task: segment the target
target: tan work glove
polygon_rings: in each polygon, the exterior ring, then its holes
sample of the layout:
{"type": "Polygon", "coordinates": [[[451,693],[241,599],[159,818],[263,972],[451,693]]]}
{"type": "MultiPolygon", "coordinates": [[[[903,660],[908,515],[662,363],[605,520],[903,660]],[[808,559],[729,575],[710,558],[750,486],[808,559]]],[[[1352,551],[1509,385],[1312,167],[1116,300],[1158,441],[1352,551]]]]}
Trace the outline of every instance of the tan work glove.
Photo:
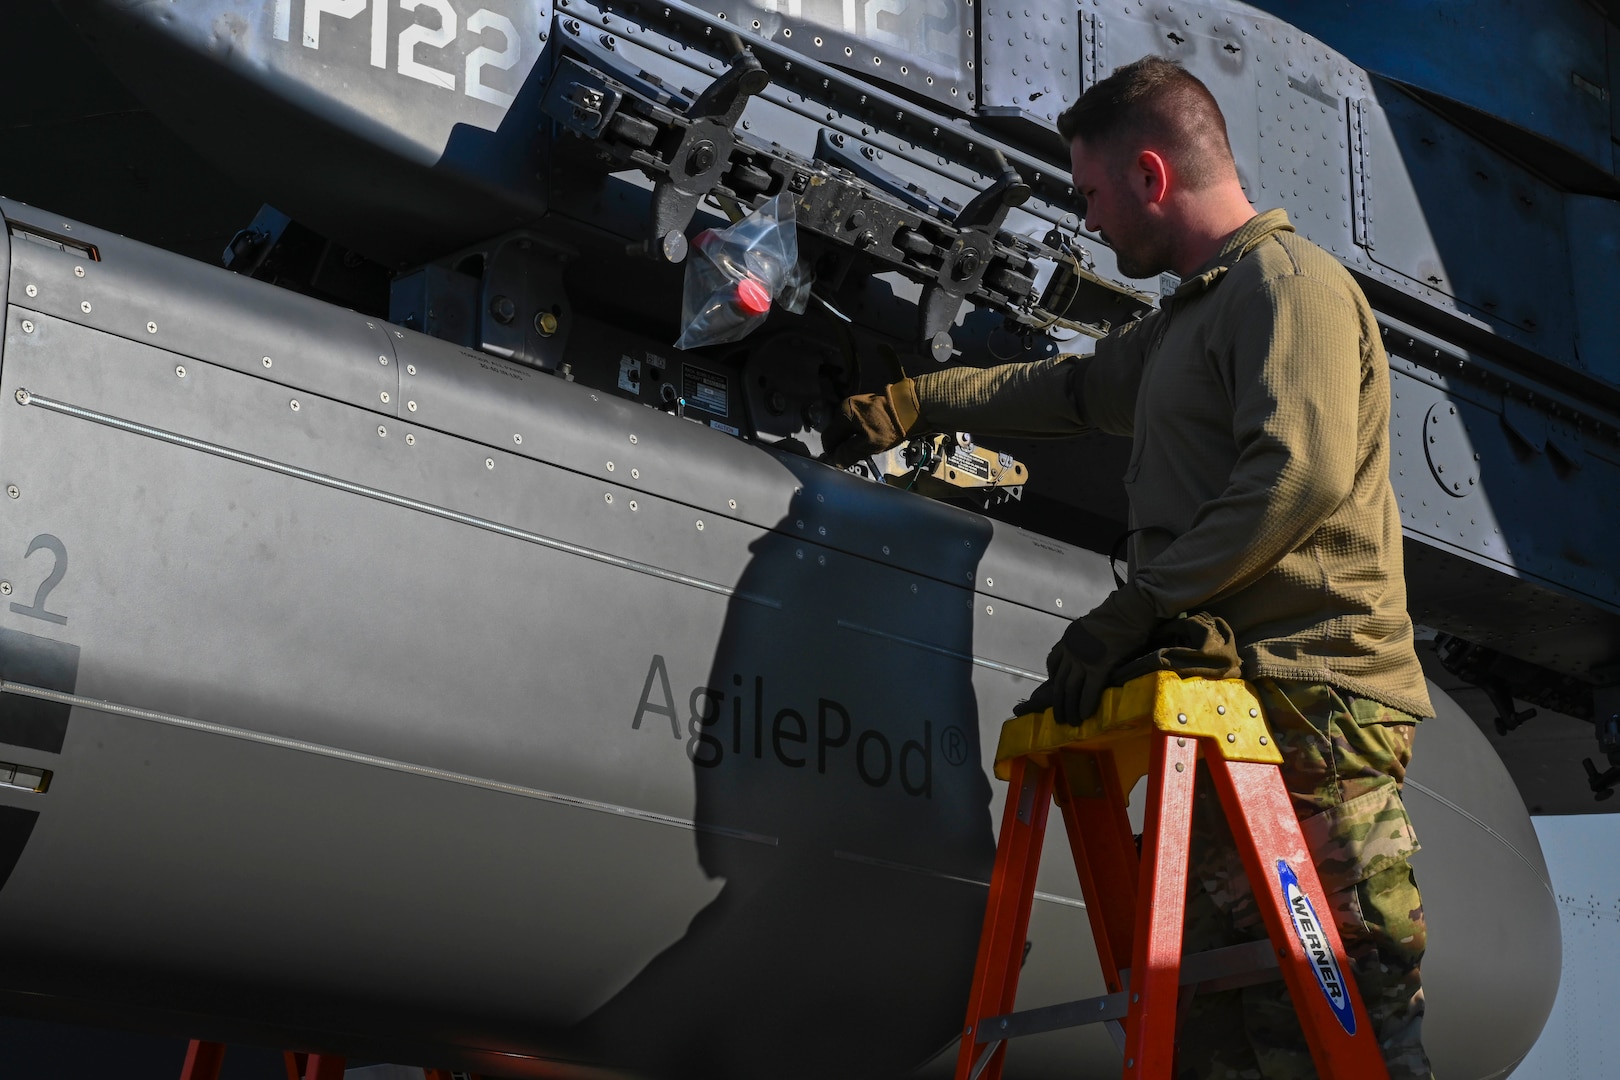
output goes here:
{"type": "Polygon", "coordinates": [[[891,448],[901,443],[917,424],[920,408],[913,379],[907,378],[888,386],[880,393],[852,395],[837,406],[823,433],[824,458],[841,467],[847,467],[868,456],[891,448]]]}

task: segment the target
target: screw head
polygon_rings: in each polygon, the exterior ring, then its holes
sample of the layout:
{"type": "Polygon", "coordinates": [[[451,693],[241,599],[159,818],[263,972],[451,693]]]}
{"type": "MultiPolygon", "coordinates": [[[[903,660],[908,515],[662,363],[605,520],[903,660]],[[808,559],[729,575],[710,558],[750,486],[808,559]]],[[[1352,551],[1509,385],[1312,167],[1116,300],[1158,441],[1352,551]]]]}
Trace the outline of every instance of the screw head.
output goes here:
{"type": "Polygon", "coordinates": [[[85,270],[83,266],[75,266],[74,271],[75,276],[81,278],[85,277],[85,270]]]}
{"type": "Polygon", "coordinates": [[[604,494],[605,503],[612,504],[613,500],[613,496],[611,492],[604,494]]]}
{"type": "Polygon", "coordinates": [[[417,403],[414,401],[408,401],[407,406],[408,410],[413,412],[417,410],[417,403]]]}
{"type": "Polygon", "coordinates": [[[698,531],[702,531],[705,528],[703,520],[696,520],[696,527],[698,531]]]}
{"type": "Polygon", "coordinates": [[[415,439],[414,434],[407,434],[405,440],[408,445],[414,445],[415,439]]]}
{"type": "Polygon", "coordinates": [[[156,322],[149,321],[146,325],[146,328],[149,334],[156,334],[158,329],[156,322]]]}
{"type": "Polygon", "coordinates": [[[486,458],[486,469],[493,470],[495,466],[495,462],[493,458],[486,458]]]}
{"type": "Polygon", "coordinates": [[[38,292],[37,287],[31,283],[25,286],[25,293],[29,298],[36,297],[38,292]]]}
{"type": "Polygon", "coordinates": [[[379,355],[379,363],[383,366],[387,366],[389,362],[388,357],[384,355],[379,355]]]}
{"type": "Polygon", "coordinates": [[[13,590],[11,583],[7,581],[0,581],[0,595],[11,595],[13,590]]]}
{"type": "Polygon", "coordinates": [[[614,462],[608,461],[606,464],[607,471],[611,472],[615,471],[616,467],[614,462]]]}
{"type": "Polygon", "coordinates": [[[272,367],[273,363],[272,358],[268,356],[262,358],[263,366],[268,369],[272,367]]]}
{"type": "Polygon", "coordinates": [[[8,485],[6,490],[9,497],[13,499],[18,499],[20,496],[20,489],[15,485],[8,485]]]}
{"type": "Polygon", "coordinates": [[[387,404],[390,400],[390,396],[388,392],[385,391],[380,394],[380,398],[381,402],[387,404]]]}
{"type": "Polygon", "coordinates": [[[629,434],[629,442],[632,444],[636,444],[638,441],[636,434],[629,434]]]}
{"type": "Polygon", "coordinates": [[[417,370],[414,364],[409,364],[407,367],[407,374],[414,377],[417,373],[417,370]]]}
{"type": "Polygon", "coordinates": [[[728,505],[729,509],[735,510],[737,507],[736,499],[728,500],[728,505]]]}
{"type": "Polygon", "coordinates": [[[31,399],[29,392],[24,389],[18,389],[15,393],[15,399],[19,405],[28,405],[31,399]]]}
{"type": "Polygon", "coordinates": [[[639,479],[640,475],[638,468],[632,468],[631,475],[633,479],[639,479]]]}
{"type": "Polygon", "coordinates": [[[83,301],[80,306],[83,313],[88,314],[92,312],[92,305],[87,301],[83,301]]]}
{"type": "Polygon", "coordinates": [[[180,378],[184,378],[186,375],[186,368],[182,365],[177,365],[175,369],[175,374],[180,378]]]}
{"type": "Polygon", "coordinates": [[[521,434],[514,433],[514,439],[515,445],[521,445],[523,441],[523,438],[521,434]]]}
{"type": "Polygon", "coordinates": [[[636,500],[631,500],[629,503],[629,508],[634,512],[638,510],[638,505],[636,500]]]}
{"type": "Polygon", "coordinates": [[[290,407],[292,411],[299,411],[301,406],[297,398],[290,401],[290,407]]]}
{"type": "Polygon", "coordinates": [[[21,328],[25,334],[31,334],[34,330],[34,323],[28,320],[23,320],[21,323],[21,328]]]}

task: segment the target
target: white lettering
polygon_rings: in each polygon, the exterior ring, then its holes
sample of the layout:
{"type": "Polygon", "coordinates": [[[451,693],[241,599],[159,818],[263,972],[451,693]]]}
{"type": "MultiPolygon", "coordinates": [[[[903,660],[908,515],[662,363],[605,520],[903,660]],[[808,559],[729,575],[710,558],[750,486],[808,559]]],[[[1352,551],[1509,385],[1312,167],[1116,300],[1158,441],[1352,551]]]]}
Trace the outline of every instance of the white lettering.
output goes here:
{"type": "Polygon", "coordinates": [[[482,70],[487,66],[502,71],[509,71],[518,64],[521,54],[520,37],[511,19],[482,8],[468,19],[467,26],[471,32],[480,33],[492,30],[501,34],[505,40],[504,48],[498,51],[482,45],[467,56],[465,71],[465,92],[470,96],[504,108],[510,106],[515,96],[487,86],[482,82],[482,70]]]}
{"type": "Polygon", "coordinates": [[[366,7],[366,0],[305,0],[304,13],[303,44],[309,48],[318,49],[320,45],[320,23],[322,14],[330,14],[338,18],[352,19],[366,7]]]}
{"type": "MultiPolygon", "coordinates": [[[[435,30],[417,22],[404,30],[399,37],[398,72],[431,85],[454,91],[456,87],[455,74],[418,62],[415,56],[416,47],[421,44],[439,50],[455,40],[458,27],[457,15],[447,0],[399,0],[403,9],[410,11],[425,7],[438,13],[441,25],[435,30]]],[[[342,2],[342,0],[327,0],[327,2],[342,2]]]]}
{"type": "Polygon", "coordinates": [[[386,70],[387,60],[388,11],[391,0],[373,0],[372,7],[370,54],[370,62],[372,66],[386,70]]]}

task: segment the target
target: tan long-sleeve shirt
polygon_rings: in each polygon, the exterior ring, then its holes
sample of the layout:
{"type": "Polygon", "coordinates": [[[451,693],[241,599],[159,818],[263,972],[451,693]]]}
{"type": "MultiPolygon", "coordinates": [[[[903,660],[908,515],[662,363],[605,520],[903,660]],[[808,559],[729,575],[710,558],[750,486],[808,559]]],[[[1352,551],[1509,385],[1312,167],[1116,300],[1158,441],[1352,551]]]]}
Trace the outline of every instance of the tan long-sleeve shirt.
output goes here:
{"type": "Polygon", "coordinates": [[[1282,210],[1257,215],[1235,233],[1215,259],[1163,301],[1159,310],[1099,341],[1094,355],[983,369],[952,369],[916,378],[921,428],[1023,436],[1103,431],[1132,437],[1132,453],[1124,478],[1130,505],[1132,578],[1162,617],[1201,608],[1226,618],[1236,633],[1247,676],[1323,682],[1416,716],[1433,715],[1406,608],[1399,512],[1389,478],[1390,374],[1374,316],[1361,290],[1337,260],[1295,233],[1282,210]]]}

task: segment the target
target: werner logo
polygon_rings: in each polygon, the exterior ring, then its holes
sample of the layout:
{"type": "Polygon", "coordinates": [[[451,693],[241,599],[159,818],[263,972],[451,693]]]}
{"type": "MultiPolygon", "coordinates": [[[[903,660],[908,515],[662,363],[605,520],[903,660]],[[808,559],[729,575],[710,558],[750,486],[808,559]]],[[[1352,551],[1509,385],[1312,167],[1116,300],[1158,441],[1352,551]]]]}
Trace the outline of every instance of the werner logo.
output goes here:
{"type": "Polygon", "coordinates": [[[1277,860],[1277,872],[1282,890],[1296,933],[1312,966],[1312,970],[1334,1013],[1347,1034],[1355,1035],[1356,1023],[1343,977],[1326,935],[1310,901],[1301,888],[1294,872],[1284,860],[1277,860]]]}
{"type": "Polygon", "coordinates": [[[632,729],[639,730],[654,717],[666,719],[675,738],[685,740],[686,754],[695,765],[707,768],[719,766],[729,756],[769,760],[796,770],[813,766],[819,774],[853,769],[863,782],[878,789],[896,783],[907,795],[932,798],[932,723],[923,722],[920,740],[903,740],[897,748],[888,736],[875,729],[859,730],[846,707],[829,698],[819,698],[813,710],[768,704],[765,677],[756,675],[749,686],[736,674],[730,691],[699,685],[687,695],[684,721],[673,694],[664,656],[653,656],[632,721],[632,729]]]}

